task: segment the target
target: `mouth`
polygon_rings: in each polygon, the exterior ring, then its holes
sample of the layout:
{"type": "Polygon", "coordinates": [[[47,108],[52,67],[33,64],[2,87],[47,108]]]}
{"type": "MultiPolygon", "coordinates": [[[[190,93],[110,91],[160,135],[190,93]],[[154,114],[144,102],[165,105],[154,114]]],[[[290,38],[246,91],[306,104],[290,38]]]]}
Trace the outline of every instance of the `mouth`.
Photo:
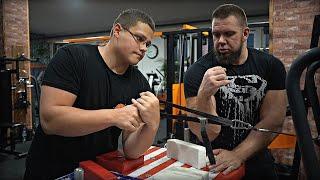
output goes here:
{"type": "Polygon", "coordinates": [[[145,55],[138,53],[133,53],[136,54],[141,60],[144,56],[145,55]]]}
{"type": "Polygon", "coordinates": [[[218,49],[219,53],[224,54],[230,53],[230,50],[228,49],[218,49]]]}

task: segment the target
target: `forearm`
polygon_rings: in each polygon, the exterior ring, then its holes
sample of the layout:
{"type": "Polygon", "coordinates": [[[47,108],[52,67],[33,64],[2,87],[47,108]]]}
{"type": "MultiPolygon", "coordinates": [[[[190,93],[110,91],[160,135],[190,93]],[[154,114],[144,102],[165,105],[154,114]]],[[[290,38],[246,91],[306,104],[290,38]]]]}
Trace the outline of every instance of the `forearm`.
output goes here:
{"type": "Polygon", "coordinates": [[[131,159],[135,159],[139,157],[153,144],[154,138],[157,132],[158,128],[158,126],[149,126],[146,124],[142,124],[138,130],[128,135],[127,139],[124,140],[124,145],[123,147],[124,153],[126,157],[131,159]]]}
{"type": "Polygon", "coordinates": [[[67,106],[51,106],[48,110],[44,110],[40,112],[41,118],[41,124],[45,133],[55,135],[70,137],[81,136],[96,132],[104,129],[113,125],[112,124],[114,117],[113,109],[93,110],[85,110],[73,107],[67,106]]]}
{"type": "MultiPolygon", "coordinates": [[[[256,130],[251,130],[251,131],[245,140],[240,144],[233,150],[243,161],[245,161],[261,150],[267,147],[272,141],[275,138],[276,134],[254,131],[256,130]]],[[[275,123],[270,123],[270,121],[260,121],[255,127],[259,128],[263,128],[275,131],[281,131],[282,127],[282,123],[274,124],[275,123]]]]}
{"type": "MultiPolygon", "coordinates": [[[[209,114],[216,115],[217,115],[215,105],[215,101],[214,96],[211,96],[211,98],[202,98],[202,96],[198,96],[197,99],[196,104],[195,102],[193,107],[191,104],[190,108],[195,109],[199,111],[205,112],[209,114]]],[[[208,135],[209,140],[211,141],[215,139],[219,133],[221,128],[220,125],[209,124],[206,126],[206,130],[208,135]]],[[[202,141],[202,138],[200,130],[200,124],[198,123],[192,122],[188,122],[189,127],[193,133],[197,136],[200,141],[202,141]]],[[[194,114],[188,114],[191,116],[194,114]]]]}
{"type": "Polygon", "coordinates": [[[215,98],[214,96],[210,96],[208,97],[204,96],[199,93],[196,99],[195,107],[194,108],[199,111],[205,112],[213,115],[217,115],[216,108],[216,103],[215,98]]]}

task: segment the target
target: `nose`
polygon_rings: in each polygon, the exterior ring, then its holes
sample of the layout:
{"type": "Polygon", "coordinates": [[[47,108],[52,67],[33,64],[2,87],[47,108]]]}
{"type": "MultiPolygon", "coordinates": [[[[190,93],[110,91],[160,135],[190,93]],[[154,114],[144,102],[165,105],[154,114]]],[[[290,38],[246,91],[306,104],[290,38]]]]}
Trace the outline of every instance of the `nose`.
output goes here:
{"type": "Polygon", "coordinates": [[[148,48],[147,47],[146,43],[140,43],[140,51],[145,52],[146,52],[148,48]]]}
{"type": "Polygon", "coordinates": [[[225,44],[226,44],[226,40],[224,36],[221,35],[218,39],[218,43],[225,44]]]}

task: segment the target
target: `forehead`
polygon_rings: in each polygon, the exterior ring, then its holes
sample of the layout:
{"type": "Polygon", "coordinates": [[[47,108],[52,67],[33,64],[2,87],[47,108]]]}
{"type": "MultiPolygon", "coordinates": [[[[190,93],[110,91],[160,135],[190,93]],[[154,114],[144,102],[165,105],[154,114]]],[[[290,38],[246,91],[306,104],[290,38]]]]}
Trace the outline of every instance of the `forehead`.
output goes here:
{"type": "Polygon", "coordinates": [[[223,18],[214,18],[212,21],[212,29],[213,31],[220,30],[231,30],[235,31],[241,28],[240,24],[238,20],[235,16],[231,15],[226,18],[222,19],[223,18]]]}
{"type": "Polygon", "coordinates": [[[145,37],[150,39],[153,38],[153,33],[154,33],[151,27],[147,24],[139,21],[138,23],[137,21],[137,24],[129,28],[131,31],[137,34],[144,35],[145,37]]]}

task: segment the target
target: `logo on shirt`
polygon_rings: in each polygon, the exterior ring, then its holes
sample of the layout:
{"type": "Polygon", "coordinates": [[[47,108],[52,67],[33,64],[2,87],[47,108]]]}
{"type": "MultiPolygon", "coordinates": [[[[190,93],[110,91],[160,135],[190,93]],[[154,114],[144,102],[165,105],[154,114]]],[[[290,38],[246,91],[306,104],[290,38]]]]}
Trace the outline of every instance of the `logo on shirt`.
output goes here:
{"type": "MultiPolygon", "coordinates": [[[[228,85],[220,87],[219,91],[220,99],[222,102],[221,112],[219,112],[221,116],[226,117],[230,119],[236,119],[247,122],[253,125],[256,123],[258,116],[259,112],[259,108],[264,97],[266,92],[267,81],[257,75],[245,75],[243,76],[228,76],[228,78],[231,82],[228,85]]],[[[243,138],[242,135],[246,132],[243,130],[234,130],[234,142],[239,141],[243,138]]]]}

